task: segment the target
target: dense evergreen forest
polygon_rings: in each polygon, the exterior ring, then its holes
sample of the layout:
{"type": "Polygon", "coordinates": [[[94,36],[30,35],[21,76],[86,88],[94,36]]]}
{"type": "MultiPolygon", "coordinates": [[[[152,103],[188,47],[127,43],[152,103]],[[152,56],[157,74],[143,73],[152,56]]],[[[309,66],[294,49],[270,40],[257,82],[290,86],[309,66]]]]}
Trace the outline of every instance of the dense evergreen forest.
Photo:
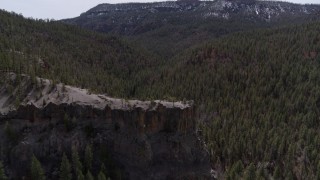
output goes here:
{"type": "Polygon", "coordinates": [[[151,53],[132,47],[130,43],[111,36],[99,34],[56,22],[26,19],[18,15],[5,12],[0,12],[0,69],[19,72],[48,78],[68,84],[74,85],[118,97],[148,99],[191,99],[196,102],[199,119],[199,127],[208,146],[213,167],[219,174],[219,178],[236,179],[320,179],[320,156],[318,152],[320,145],[320,88],[320,22],[282,28],[235,33],[181,53],[171,59],[158,59],[153,57],[151,53]]]}
{"type": "Polygon", "coordinates": [[[267,179],[271,177],[275,179],[319,179],[320,161],[318,152],[319,146],[319,109],[320,93],[319,89],[320,81],[319,66],[320,24],[316,23],[281,29],[256,31],[245,33],[238,33],[191,51],[182,57],[178,57],[175,66],[171,69],[167,68],[161,75],[162,79],[152,86],[151,91],[158,96],[163,93],[168,93],[173,97],[193,99],[197,102],[200,115],[207,122],[201,125],[205,139],[209,147],[213,164],[216,169],[226,172],[225,177],[229,179],[267,179]]]}
{"type": "Polygon", "coordinates": [[[0,69],[3,70],[29,74],[32,76],[38,76],[52,79],[57,82],[61,81],[67,84],[83,87],[93,87],[93,89],[102,92],[108,92],[113,96],[117,96],[126,97],[131,90],[138,84],[141,84],[144,80],[145,74],[152,70],[151,65],[156,66],[158,61],[147,56],[143,51],[133,48],[126,42],[116,37],[95,33],[53,21],[25,19],[19,15],[1,11],[0,16],[0,69]]]}
{"type": "Polygon", "coordinates": [[[84,28],[101,32],[119,35],[127,38],[163,58],[170,58],[193,45],[214,40],[228,34],[252,29],[276,27],[282,27],[293,23],[300,24],[319,20],[320,5],[303,5],[277,1],[236,0],[215,0],[211,1],[187,0],[181,1],[171,1],[148,3],[100,4],[83,13],[79,16],[74,18],[62,20],[63,22],[76,25],[84,28]]]}

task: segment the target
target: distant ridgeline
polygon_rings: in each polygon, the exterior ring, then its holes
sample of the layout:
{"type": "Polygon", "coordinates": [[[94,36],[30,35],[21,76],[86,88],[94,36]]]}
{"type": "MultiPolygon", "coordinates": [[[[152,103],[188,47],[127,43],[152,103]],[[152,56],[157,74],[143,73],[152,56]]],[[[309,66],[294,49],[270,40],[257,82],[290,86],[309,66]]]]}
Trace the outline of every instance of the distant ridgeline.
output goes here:
{"type": "Polygon", "coordinates": [[[320,17],[320,5],[303,5],[284,2],[248,0],[220,0],[208,1],[186,0],[180,0],[178,1],[170,1],[147,3],[101,4],[83,13],[78,17],[70,19],[62,20],[62,22],[79,26],[91,30],[124,36],[135,43],[154,53],[158,56],[164,59],[170,58],[195,45],[210,41],[225,35],[236,32],[262,28],[283,26],[293,24],[299,24],[314,21],[318,21],[320,17]]]}

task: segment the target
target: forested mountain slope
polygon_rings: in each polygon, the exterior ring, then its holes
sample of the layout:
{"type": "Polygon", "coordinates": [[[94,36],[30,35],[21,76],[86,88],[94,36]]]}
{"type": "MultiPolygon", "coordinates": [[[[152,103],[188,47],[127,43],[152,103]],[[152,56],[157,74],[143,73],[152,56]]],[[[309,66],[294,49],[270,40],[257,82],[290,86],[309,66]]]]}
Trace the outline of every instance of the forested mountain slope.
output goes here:
{"type": "Polygon", "coordinates": [[[54,22],[35,22],[5,13],[1,13],[3,21],[0,28],[4,35],[0,36],[2,53],[1,64],[3,68],[18,71],[22,70],[30,75],[42,73],[46,76],[56,78],[64,82],[86,87],[105,93],[122,97],[161,99],[195,99],[199,119],[204,121],[199,125],[209,148],[213,168],[217,173],[219,178],[239,179],[239,177],[255,179],[263,178],[286,179],[316,179],[320,177],[320,158],[318,151],[320,144],[319,130],[320,84],[320,48],[320,23],[310,23],[266,30],[256,30],[228,35],[194,49],[185,51],[180,55],[166,61],[158,61],[137,51],[116,38],[108,37],[54,22]],[[45,43],[38,39],[35,37],[47,37],[45,43]],[[31,54],[30,59],[20,53],[31,54]]]}
{"type": "Polygon", "coordinates": [[[320,5],[302,5],[283,2],[248,0],[219,0],[209,1],[183,0],[181,1],[173,1],[149,3],[104,4],[100,4],[77,17],[72,19],[63,20],[63,22],[80,26],[89,29],[114,34],[125,35],[130,39],[136,41],[149,50],[156,53],[161,56],[168,58],[193,45],[219,37],[234,32],[258,28],[262,28],[280,26],[305,22],[319,20],[320,5]]]}
{"type": "Polygon", "coordinates": [[[142,101],[111,98],[105,94],[122,97],[135,97],[135,91],[147,82],[156,77],[160,62],[142,51],[133,48],[125,42],[115,37],[99,34],[56,22],[47,22],[40,20],[25,19],[17,14],[0,11],[0,137],[0,179],[4,179],[4,174],[11,179],[84,179],[93,179],[93,176],[102,179],[109,177],[114,179],[188,179],[201,176],[204,180],[212,178],[210,159],[203,142],[197,135],[197,121],[194,107],[192,102],[154,101],[142,101]],[[89,88],[90,90],[76,88],[65,84],[71,84],[81,87],[89,88]],[[104,94],[92,94],[92,91],[98,91],[104,94]],[[39,76],[52,78],[50,79],[39,78],[39,76]]]}
{"type": "Polygon", "coordinates": [[[52,21],[48,22],[40,20],[25,19],[21,16],[2,11],[0,11],[0,70],[13,71],[13,72],[31,74],[29,75],[49,78],[56,82],[61,81],[67,84],[83,87],[91,87],[92,90],[97,90],[101,92],[111,92],[110,95],[123,96],[127,96],[126,92],[134,91],[135,84],[144,81],[143,77],[148,71],[152,71],[151,66],[157,66],[157,61],[151,56],[146,56],[143,51],[132,47],[126,42],[115,37],[91,32],[75,27],[52,21]],[[114,94],[112,92],[118,92],[114,94]]]}
{"type": "Polygon", "coordinates": [[[193,50],[183,56],[177,58],[173,61],[176,65],[171,64],[161,73],[160,78],[151,85],[150,91],[145,90],[138,95],[142,96],[150,93],[157,97],[167,93],[174,97],[192,99],[198,104],[200,115],[206,122],[202,127],[204,136],[210,150],[212,161],[216,170],[222,173],[220,178],[237,179],[241,177],[252,179],[268,179],[272,177],[276,179],[318,179],[320,175],[320,157],[318,151],[320,143],[319,129],[320,103],[320,23],[314,23],[280,29],[255,31],[234,34],[193,50]]]}

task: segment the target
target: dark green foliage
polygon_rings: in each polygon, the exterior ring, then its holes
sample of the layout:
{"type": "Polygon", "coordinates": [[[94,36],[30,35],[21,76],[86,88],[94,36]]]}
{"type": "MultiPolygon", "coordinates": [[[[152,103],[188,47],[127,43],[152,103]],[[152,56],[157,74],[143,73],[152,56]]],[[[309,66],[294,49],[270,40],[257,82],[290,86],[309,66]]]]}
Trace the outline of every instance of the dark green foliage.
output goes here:
{"type": "MultiPolygon", "coordinates": [[[[115,34],[123,35],[135,43],[142,46],[167,60],[184,50],[194,45],[218,38],[222,36],[236,32],[260,28],[282,26],[294,23],[308,22],[319,18],[318,13],[311,13],[307,15],[300,10],[295,9],[301,7],[284,3],[276,2],[285,7],[289,6],[294,15],[290,14],[289,11],[283,14],[277,5],[258,1],[241,0],[231,1],[233,5],[237,4],[238,7],[224,7],[223,13],[227,14],[230,18],[226,19],[221,17],[212,16],[212,12],[218,13],[222,13],[218,7],[222,4],[218,1],[203,1],[199,3],[190,3],[192,0],[185,0],[188,2],[168,2],[171,6],[164,8],[160,7],[164,5],[160,2],[143,4],[139,3],[131,3],[128,5],[107,4],[108,13],[100,15],[99,14],[104,7],[96,7],[76,18],[64,20],[65,22],[87,28],[88,29],[115,34]],[[280,16],[273,15],[270,20],[263,15],[264,7],[280,16]],[[245,8],[254,9],[259,8],[263,8],[258,16],[255,12],[245,10],[245,8]],[[116,9],[122,9],[120,12],[116,9]],[[155,12],[149,12],[155,10],[155,12]]],[[[319,6],[304,6],[305,10],[316,9],[319,11],[319,6]]]]}
{"type": "Polygon", "coordinates": [[[265,173],[265,171],[264,167],[261,167],[257,169],[255,175],[256,175],[256,179],[261,180],[267,179],[268,175],[268,174],[265,173]]]}
{"type": "Polygon", "coordinates": [[[244,173],[244,178],[242,179],[247,180],[254,180],[256,179],[255,168],[253,164],[251,163],[246,169],[244,173]]]}
{"type": "Polygon", "coordinates": [[[30,172],[31,178],[33,180],[44,180],[46,179],[44,170],[42,168],[41,164],[35,156],[33,154],[31,161],[31,170],[30,168],[31,172],[30,170],[31,174],[30,172]]]}
{"type": "Polygon", "coordinates": [[[317,168],[316,179],[320,179],[320,160],[317,165],[317,168]]]}
{"type": "Polygon", "coordinates": [[[0,20],[1,24],[0,35],[0,71],[5,70],[25,73],[34,76],[39,76],[53,80],[55,82],[63,82],[69,85],[75,85],[81,87],[90,88],[95,91],[106,92],[111,95],[116,96],[125,96],[134,95],[137,84],[142,83],[145,79],[146,73],[151,72],[147,67],[157,63],[156,59],[149,58],[141,52],[131,47],[125,42],[115,37],[96,33],[67,25],[58,22],[50,21],[26,19],[19,15],[6,12],[0,10],[0,20]]]}
{"type": "Polygon", "coordinates": [[[2,162],[0,162],[0,180],[7,180],[8,179],[5,173],[5,172],[2,162]]]}
{"type": "Polygon", "coordinates": [[[86,176],[86,180],[94,180],[94,178],[90,171],[88,169],[86,176]]]}
{"type": "Polygon", "coordinates": [[[60,168],[60,175],[59,173],[60,177],[59,175],[60,180],[72,180],[71,166],[67,156],[65,155],[67,154],[63,154],[63,155],[60,168]]]}
{"type": "Polygon", "coordinates": [[[103,172],[107,177],[108,175],[108,173],[107,168],[106,168],[104,163],[102,163],[100,168],[100,172],[103,172]]]}
{"type": "Polygon", "coordinates": [[[234,163],[230,170],[229,171],[227,175],[227,179],[231,179],[230,180],[234,179],[238,179],[242,176],[243,168],[244,170],[243,163],[239,160],[238,162],[234,163]]]}
{"type": "Polygon", "coordinates": [[[316,168],[319,158],[316,154],[320,136],[317,134],[319,127],[320,75],[318,58],[320,54],[320,23],[314,23],[300,26],[281,29],[253,31],[249,33],[238,33],[190,51],[185,56],[176,58],[174,65],[167,66],[156,83],[151,86],[155,89],[141,91],[141,96],[151,93],[154,98],[166,93],[179,99],[186,98],[195,100],[200,114],[208,116],[205,120],[209,123],[200,124],[200,128],[204,130],[204,138],[209,147],[213,164],[219,164],[227,169],[226,176],[232,179],[244,176],[245,169],[240,174],[234,170],[235,165],[240,159],[247,168],[251,163],[256,164],[261,163],[265,168],[266,174],[273,175],[277,164],[281,174],[280,179],[287,175],[296,178],[303,176],[313,177],[316,173],[316,168]],[[308,160],[308,165],[302,162],[308,160]],[[300,157],[304,161],[297,161],[300,157]]]}
{"type": "Polygon", "coordinates": [[[63,122],[67,132],[71,131],[74,127],[74,121],[70,119],[70,118],[66,113],[63,118],[63,122]]]}
{"type": "Polygon", "coordinates": [[[77,170],[76,176],[77,174],[77,180],[85,180],[85,177],[81,171],[77,170]]]}
{"type": "Polygon", "coordinates": [[[92,149],[90,144],[87,144],[85,151],[85,155],[84,160],[85,162],[85,166],[88,171],[91,170],[92,167],[93,155],[92,149]]]}
{"type": "Polygon", "coordinates": [[[275,171],[274,169],[273,177],[275,180],[279,180],[282,179],[280,167],[279,169],[279,166],[276,166],[275,171]]]}
{"type": "Polygon", "coordinates": [[[82,178],[83,176],[82,169],[83,171],[82,163],[81,163],[79,155],[77,150],[73,145],[72,150],[72,159],[73,171],[76,177],[78,178],[82,178]]]}
{"type": "Polygon", "coordinates": [[[109,153],[106,145],[102,144],[98,147],[99,150],[97,154],[97,155],[103,163],[101,163],[101,166],[100,171],[104,173],[104,175],[113,179],[118,180],[122,178],[122,173],[120,169],[115,163],[112,156],[109,153]]]}
{"type": "Polygon", "coordinates": [[[15,143],[17,140],[17,136],[18,136],[15,131],[12,127],[10,123],[7,121],[5,125],[4,129],[6,136],[10,142],[11,141],[13,143],[15,143]]]}
{"type": "Polygon", "coordinates": [[[107,179],[103,172],[100,171],[97,177],[97,180],[107,180],[107,179]]]}
{"type": "MultiPolygon", "coordinates": [[[[26,20],[19,16],[1,12],[0,19],[4,24],[0,32],[0,47],[3,58],[0,64],[3,68],[18,72],[21,66],[23,71],[28,74],[39,75],[69,84],[84,87],[114,96],[147,99],[190,99],[195,100],[199,119],[199,126],[203,131],[203,138],[208,146],[213,167],[222,167],[227,178],[234,179],[257,176],[266,178],[271,177],[283,179],[287,177],[298,179],[302,177],[315,178],[319,177],[319,167],[320,157],[318,153],[320,141],[320,117],[320,23],[315,23],[269,30],[258,30],[245,33],[236,33],[184,53],[171,59],[166,59],[158,62],[135,50],[116,38],[90,32],[55,22],[45,22],[26,20]],[[38,65],[37,61],[39,56],[50,66],[49,70],[38,65]],[[27,56],[22,56],[17,52],[24,52],[27,56]]],[[[112,157],[108,154],[107,148],[102,145],[97,152],[100,162],[104,162],[113,179],[122,172],[113,164],[112,157]]],[[[88,135],[92,132],[89,127],[88,135]]],[[[66,172],[70,173],[70,168],[66,172]]]]}

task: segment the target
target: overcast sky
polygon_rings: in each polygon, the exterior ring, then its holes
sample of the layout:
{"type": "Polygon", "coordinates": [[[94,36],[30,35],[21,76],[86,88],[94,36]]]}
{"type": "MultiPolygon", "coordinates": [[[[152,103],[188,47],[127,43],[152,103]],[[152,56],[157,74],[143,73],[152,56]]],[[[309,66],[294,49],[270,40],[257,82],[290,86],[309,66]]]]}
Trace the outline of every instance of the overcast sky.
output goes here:
{"type": "MultiPolygon", "coordinates": [[[[163,0],[0,0],[0,9],[4,9],[8,11],[13,11],[19,14],[21,13],[26,17],[31,17],[40,19],[57,19],[55,20],[66,18],[70,18],[78,16],[82,13],[95,6],[101,3],[113,3],[136,2],[144,2],[165,1],[163,0]]],[[[307,3],[320,4],[320,0],[286,0],[295,3],[303,3],[303,4],[307,3]]]]}

